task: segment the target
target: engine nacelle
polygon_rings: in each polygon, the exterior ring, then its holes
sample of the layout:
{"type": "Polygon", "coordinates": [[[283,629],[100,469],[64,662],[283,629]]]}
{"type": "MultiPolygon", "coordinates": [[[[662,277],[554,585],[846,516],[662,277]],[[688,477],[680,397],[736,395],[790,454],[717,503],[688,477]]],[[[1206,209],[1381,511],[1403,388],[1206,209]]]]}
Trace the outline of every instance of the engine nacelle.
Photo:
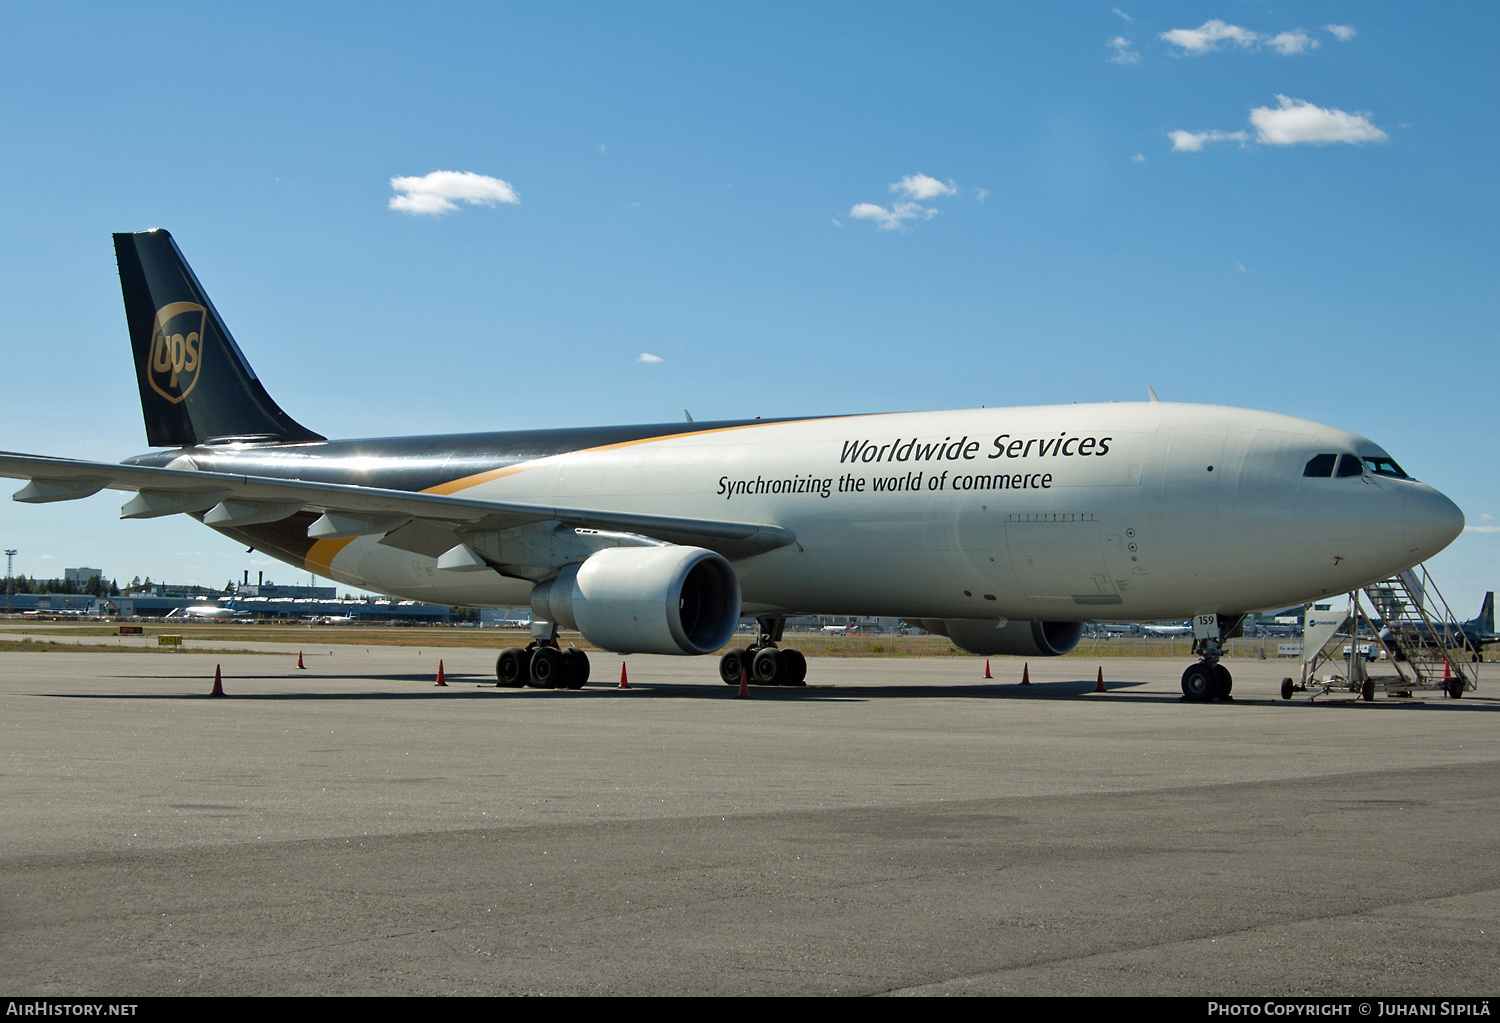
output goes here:
{"type": "Polygon", "coordinates": [[[702,548],[686,546],[608,548],[595,553],[580,564],[566,566],[556,578],[534,587],[531,596],[533,613],[540,618],[580,631],[589,641],[606,650],[619,653],[699,654],[714,652],[730,640],[740,617],[741,593],[736,573],[724,556],[702,548]]]}
{"type": "Polygon", "coordinates": [[[979,655],[1057,656],[1070,652],[1082,638],[1084,623],[1034,620],[1000,623],[990,620],[957,619],[953,620],[922,619],[919,624],[927,631],[946,636],[960,649],[979,655]]]}

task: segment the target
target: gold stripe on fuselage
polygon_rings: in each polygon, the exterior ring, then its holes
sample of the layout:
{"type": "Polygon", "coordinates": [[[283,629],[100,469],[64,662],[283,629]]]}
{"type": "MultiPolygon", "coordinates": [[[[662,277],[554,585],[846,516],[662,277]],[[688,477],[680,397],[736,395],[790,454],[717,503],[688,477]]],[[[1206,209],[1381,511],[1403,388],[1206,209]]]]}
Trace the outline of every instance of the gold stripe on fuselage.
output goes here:
{"type": "MultiPolygon", "coordinates": [[[[614,450],[632,446],[767,426],[782,425],[786,421],[774,422],[758,422],[643,438],[576,450],[470,475],[424,489],[422,493],[449,496],[494,480],[531,469],[551,459],[571,455],[614,450]]],[[[331,578],[331,562],[353,538],[338,540],[316,540],[303,561],[307,570],[331,578]]],[[[797,421],[808,422],[844,417],[831,416],[797,421]]]]}

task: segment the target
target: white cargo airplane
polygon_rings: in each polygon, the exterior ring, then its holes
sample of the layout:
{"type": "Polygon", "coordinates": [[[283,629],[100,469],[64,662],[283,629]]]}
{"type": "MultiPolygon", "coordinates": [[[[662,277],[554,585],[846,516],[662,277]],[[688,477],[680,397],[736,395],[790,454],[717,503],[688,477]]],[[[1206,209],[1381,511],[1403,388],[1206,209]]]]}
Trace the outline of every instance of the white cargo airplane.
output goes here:
{"type": "Polygon", "coordinates": [[[589,670],[580,650],[558,648],[558,625],[610,651],[707,655],[728,643],[742,614],[759,621],[757,640],[720,658],[722,680],[800,685],[807,669],[800,652],[777,648],[788,615],[905,617],[977,654],[1054,655],[1073,648],[1088,621],[1193,620],[1197,661],[1182,674],[1183,695],[1194,700],[1228,696],[1231,678],[1219,661],[1222,643],[1247,612],[1299,604],[1381,580],[1434,555],[1461,533],[1464,516],[1443,494],[1408,477],[1379,445],[1346,431],[1282,415],[1214,406],[1144,402],[330,441],[295,422],[269,397],[167,232],[114,235],[149,444],[164,449],[112,464],[17,454],[0,455],[0,474],[30,480],[14,497],[31,504],[82,498],[106,488],[136,492],[121,510],[126,519],[184,513],[258,550],[337,582],[416,600],[486,607],[533,607],[532,645],[502,651],[496,671],[503,685],[582,686],[589,670]]]}

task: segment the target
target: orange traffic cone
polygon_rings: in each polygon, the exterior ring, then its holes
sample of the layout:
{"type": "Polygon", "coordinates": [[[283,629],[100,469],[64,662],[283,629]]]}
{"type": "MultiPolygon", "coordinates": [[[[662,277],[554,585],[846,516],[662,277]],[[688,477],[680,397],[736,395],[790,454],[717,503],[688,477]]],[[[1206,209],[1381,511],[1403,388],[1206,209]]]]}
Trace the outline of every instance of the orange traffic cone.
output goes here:
{"type": "Polygon", "coordinates": [[[305,665],[303,661],[303,653],[299,649],[298,661],[296,667],[299,669],[305,669],[305,665]]]}
{"type": "Polygon", "coordinates": [[[447,687],[443,663],[443,659],[440,659],[435,685],[438,686],[447,687]]]}
{"type": "Polygon", "coordinates": [[[1098,668],[1098,673],[1095,692],[1100,693],[1106,692],[1102,672],[1102,665],[1098,668]]]}
{"type": "Polygon", "coordinates": [[[1445,658],[1444,667],[1443,679],[1445,682],[1451,679],[1450,664],[1445,658]]]}
{"type": "Polygon", "coordinates": [[[628,681],[626,666],[625,662],[622,662],[620,680],[618,686],[621,689],[629,689],[630,687],[628,681]]]}
{"type": "Polygon", "coordinates": [[[993,677],[991,673],[989,658],[986,659],[985,669],[983,677],[985,679],[992,679],[993,677]]]}
{"type": "Polygon", "coordinates": [[[214,683],[211,696],[221,697],[226,695],[222,686],[222,678],[220,666],[216,664],[216,669],[214,683]]]}
{"type": "Polygon", "coordinates": [[[737,698],[748,698],[749,694],[748,685],[748,676],[745,668],[742,664],[740,684],[737,698]]]}
{"type": "Polygon", "coordinates": [[[1020,685],[1028,685],[1032,684],[1029,678],[1029,663],[1025,663],[1023,666],[1023,676],[1020,685]]]}

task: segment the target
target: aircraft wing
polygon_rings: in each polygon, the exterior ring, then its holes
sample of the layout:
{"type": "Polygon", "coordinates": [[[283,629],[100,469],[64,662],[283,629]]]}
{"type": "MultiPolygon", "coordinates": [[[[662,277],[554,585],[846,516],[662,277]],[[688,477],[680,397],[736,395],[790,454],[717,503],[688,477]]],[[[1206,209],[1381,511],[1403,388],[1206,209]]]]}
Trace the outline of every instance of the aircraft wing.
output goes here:
{"type": "MultiPolygon", "coordinates": [[[[625,531],[669,543],[704,547],[735,560],[796,543],[793,534],[781,526],[516,502],[479,500],[455,496],[184,469],[149,467],[0,452],[0,477],[30,480],[12,499],[29,504],[85,498],[106,489],[137,493],[122,509],[121,518],[147,518],[182,512],[203,512],[205,525],[227,528],[279,520],[303,510],[323,513],[307,530],[311,539],[336,539],[392,533],[398,529],[420,537],[423,523],[438,527],[427,534],[450,537],[454,528],[469,532],[497,531],[549,521],[568,527],[625,531]]],[[[418,539],[413,549],[436,555],[418,539]]]]}

